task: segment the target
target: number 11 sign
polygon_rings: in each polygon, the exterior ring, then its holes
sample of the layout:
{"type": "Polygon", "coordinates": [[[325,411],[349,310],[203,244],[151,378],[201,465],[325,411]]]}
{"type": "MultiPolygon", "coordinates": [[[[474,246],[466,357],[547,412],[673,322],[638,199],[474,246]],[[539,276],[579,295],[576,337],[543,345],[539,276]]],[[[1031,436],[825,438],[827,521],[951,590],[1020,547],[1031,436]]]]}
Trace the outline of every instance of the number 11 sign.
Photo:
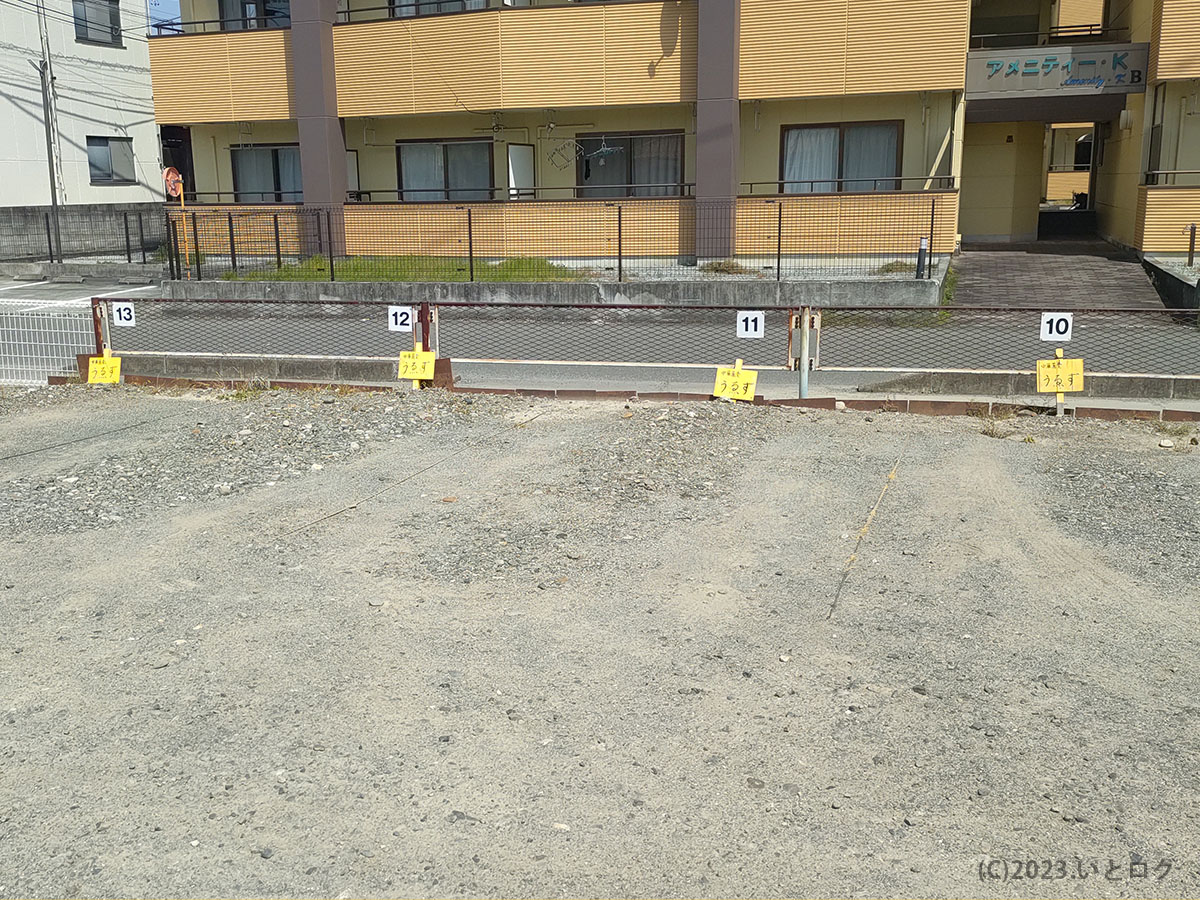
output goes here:
{"type": "Polygon", "coordinates": [[[760,339],[764,337],[765,313],[761,311],[738,310],[737,315],[736,338],[747,339],[760,339]]]}

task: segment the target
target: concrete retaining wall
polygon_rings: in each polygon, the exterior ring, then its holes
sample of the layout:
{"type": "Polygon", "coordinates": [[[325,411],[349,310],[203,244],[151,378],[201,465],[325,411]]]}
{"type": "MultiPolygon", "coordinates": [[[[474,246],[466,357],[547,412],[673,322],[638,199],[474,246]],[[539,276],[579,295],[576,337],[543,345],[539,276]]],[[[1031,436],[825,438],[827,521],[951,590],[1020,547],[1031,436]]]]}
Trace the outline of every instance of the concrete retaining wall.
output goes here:
{"type": "Polygon", "coordinates": [[[734,281],[611,283],[452,283],[177,281],[164,283],[164,296],[174,299],[276,299],[297,302],[319,302],[330,299],[393,302],[406,305],[466,302],[494,304],[569,305],[722,306],[752,309],[767,308],[886,306],[930,307],[940,303],[941,279],[895,281],[746,282],[734,281]]]}
{"type": "Polygon", "coordinates": [[[1142,265],[1166,306],[1173,309],[1200,309],[1200,284],[1193,284],[1148,260],[1144,260],[1142,265]]]}

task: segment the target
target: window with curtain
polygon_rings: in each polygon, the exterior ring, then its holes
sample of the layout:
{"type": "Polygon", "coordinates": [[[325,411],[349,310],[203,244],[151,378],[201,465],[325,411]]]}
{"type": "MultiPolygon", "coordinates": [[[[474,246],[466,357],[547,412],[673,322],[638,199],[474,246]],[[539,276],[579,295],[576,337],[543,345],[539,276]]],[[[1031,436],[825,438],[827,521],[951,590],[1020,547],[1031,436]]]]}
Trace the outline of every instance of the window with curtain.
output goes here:
{"type": "Polygon", "coordinates": [[[577,160],[577,197],[678,196],[683,193],[683,134],[676,132],[656,134],[626,134],[580,137],[576,140],[582,149],[582,154],[577,160]]]}
{"type": "Polygon", "coordinates": [[[797,126],[786,128],[783,135],[780,180],[782,194],[899,190],[901,123],[891,121],[817,126],[797,126]]]}
{"type": "Polygon", "coordinates": [[[490,140],[439,142],[435,141],[400,143],[397,148],[398,178],[401,199],[406,202],[454,201],[458,202],[485,201],[492,199],[493,177],[492,144],[490,140]]]}
{"type": "Polygon", "coordinates": [[[116,45],[122,45],[120,12],[118,0],[72,0],[72,6],[75,34],[78,41],[116,45]]]}
{"type": "Polygon", "coordinates": [[[132,139],[127,138],[87,136],[86,141],[86,149],[89,167],[90,183],[95,184],[130,184],[136,182],[135,162],[132,139]]]}
{"type": "Polygon", "coordinates": [[[222,30],[233,31],[252,29],[288,27],[290,23],[290,0],[220,0],[219,4],[222,30]]]}
{"type": "Polygon", "coordinates": [[[436,15],[440,14],[476,10],[482,10],[487,8],[487,0],[389,0],[392,17],[410,17],[436,15]]]}
{"type": "Polygon", "coordinates": [[[260,146],[231,148],[232,169],[236,202],[259,203],[283,202],[288,203],[300,202],[303,198],[299,147],[290,145],[276,146],[260,146]]]}

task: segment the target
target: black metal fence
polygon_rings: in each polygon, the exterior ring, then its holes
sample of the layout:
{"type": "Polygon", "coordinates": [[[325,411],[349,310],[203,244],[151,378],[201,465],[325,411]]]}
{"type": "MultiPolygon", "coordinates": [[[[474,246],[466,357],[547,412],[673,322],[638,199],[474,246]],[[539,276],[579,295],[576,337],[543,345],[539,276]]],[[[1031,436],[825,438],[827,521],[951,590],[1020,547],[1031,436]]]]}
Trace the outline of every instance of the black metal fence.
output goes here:
{"type": "Polygon", "coordinates": [[[321,207],[278,204],[170,209],[170,269],[173,278],[302,281],[492,282],[741,280],[754,282],[848,277],[877,280],[930,279],[943,273],[953,250],[957,225],[957,195],[952,192],[928,191],[749,197],[730,202],[699,201],[691,197],[526,201],[469,204],[443,203],[364,203],[321,207]]]}
{"type": "Polygon", "coordinates": [[[156,205],[148,204],[145,209],[131,210],[118,208],[108,209],[93,205],[80,207],[62,206],[56,212],[26,208],[10,208],[0,211],[0,261],[63,262],[67,260],[104,261],[134,263],[167,263],[167,225],[165,217],[156,205]]]}

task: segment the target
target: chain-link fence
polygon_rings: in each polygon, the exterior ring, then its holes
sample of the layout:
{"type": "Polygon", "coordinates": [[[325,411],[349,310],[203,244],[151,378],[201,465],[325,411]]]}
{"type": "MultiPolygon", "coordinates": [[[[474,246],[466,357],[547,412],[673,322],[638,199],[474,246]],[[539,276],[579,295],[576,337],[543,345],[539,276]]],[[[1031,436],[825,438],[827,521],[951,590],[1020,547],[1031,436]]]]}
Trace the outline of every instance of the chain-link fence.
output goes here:
{"type": "Polygon", "coordinates": [[[86,303],[45,303],[29,300],[0,299],[0,385],[45,385],[49,375],[72,374],[76,371],[76,354],[96,352],[96,339],[93,326],[92,310],[86,303]]]}
{"type": "Polygon", "coordinates": [[[424,344],[441,356],[460,360],[703,366],[726,365],[741,357],[747,366],[790,368],[792,311],[782,309],[753,312],[715,307],[510,306],[463,304],[401,306],[375,302],[337,301],[319,302],[137,299],[96,301],[103,308],[104,341],[115,353],[230,358],[276,358],[326,360],[395,360],[401,352],[424,344]],[[739,329],[753,337],[739,337],[739,329]]]}
{"type": "MultiPolygon", "coordinates": [[[[542,306],[452,302],[403,306],[380,302],[338,301],[111,299],[96,302],[103,307],[104,339],[117,354],[235,358],[394,360],[400,352],[424,345],[442,357],[464,362],[526,362],[666,366],[717,366],[742,358],[747,366],[792,368],[803,353],[800,310],[685,306],[542,306]]],[[[1070,342],[1042,341],[1042,310],[931,308],[829,308],[817,311],[808,344],[813,369],[829,371],[1030,373],[1060,345],[1068,358],[1082,358],[1087,374],[1200,377],[1200,315],[1195,311],[1075,310],[1070,342]]]]}
{"type": "Polygon", "coordinates": [[[1042,310],[939,307],[926,309],[902,308],[825,309],[820,314],[814,353],[817,369],[852,371],[1029,373],[1035,370],[1037,360],[1053,357],[1056,346],[1063,346],[1066,357],[1083,359],[1087,373],[1174,376],[1200,376],[1200,315],[1197,311],[1149,310],[1079,310],[1072,312],[1073,327],[1070,342],[1042,341],[1042,310]]]}
{"type": "Polygon", "coordinates": [[[0,209],[0,261],[64,262],[68,260],[96,262],[155,263],[165,264],[167,259],[167,224],[165,215],[154,205],[148,205],[143,210],[108,209],[97,206],[76,207],[62,206],[57,212],[16,208],[0,209]]]}
{"type": "Polygon", "coordinates": [[[775,197],[744,197],[734,201],[713,202],[680,197],[477,203],[358,203],[327,207],[272,205],[170,209],[171,274],[173,278],[308,281],[491,282],[739,280],[753,282],[849,277],[878,280],[928,279],[941,275],[954,249],[957,226],[957,196],[953,191],[899,192],[866,194],[846,193],[775,197]]]}

